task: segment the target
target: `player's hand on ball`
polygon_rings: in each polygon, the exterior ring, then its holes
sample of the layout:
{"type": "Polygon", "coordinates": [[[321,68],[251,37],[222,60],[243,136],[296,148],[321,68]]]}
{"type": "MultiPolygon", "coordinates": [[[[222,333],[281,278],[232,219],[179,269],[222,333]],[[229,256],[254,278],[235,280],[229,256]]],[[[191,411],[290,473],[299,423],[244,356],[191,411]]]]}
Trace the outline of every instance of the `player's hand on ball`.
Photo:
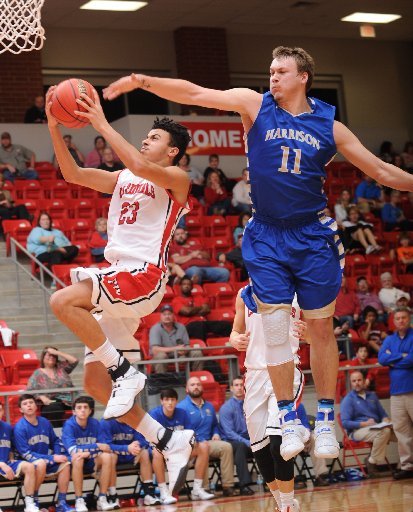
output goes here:
{"type": "Polygon", "coordinates": [[[108,100],[112,100],[124,93],[126,93],[141,87],[143,82],[142,77],[134,73],[130,75],[122,78],[110,84],[107,88],[103,89],[103,97],[108,100]]]}
{"type": "Polygon", "coordinates": [[[54,127],[58,125],[58,122],[51,113],[52,98],[54,90],[56,89],[56,86],[50,86],[46,94],[45,107],[46,114],[47,116],[48,124],[50,127],[54,127]]]}
{"type": "Polygon", "coordinates": [[[93,99],[85,94],[81,94],[81,99],[77,99],[76,102],[84,108],[87,111],[85,112],[78,110],[74,111],[75,115],[88,119],[94,128],[98,131],[100,131],[108,125],[108,123],[104,115],[97,92],[94,89],[93,94],[93,99]]]}

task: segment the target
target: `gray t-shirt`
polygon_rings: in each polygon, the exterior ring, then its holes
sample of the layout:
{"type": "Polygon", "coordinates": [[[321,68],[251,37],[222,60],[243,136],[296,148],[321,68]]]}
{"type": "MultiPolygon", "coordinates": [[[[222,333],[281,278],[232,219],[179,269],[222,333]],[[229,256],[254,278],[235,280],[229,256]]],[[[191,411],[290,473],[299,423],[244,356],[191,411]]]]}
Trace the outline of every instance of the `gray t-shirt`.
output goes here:
{"type": "Polygon", "coordinates": [[[174,324],[174,328],[169,332],[164,328],[160,322],[152,326],[150,330],[149,336],[150,346],[150,352],[152,355],[152,347],[156,346],[163,347],[175,347],[178,345],[189,345],[189,337],[186,328],[183,324],[176,322],[174,324]]]}
{"type": "Polygon", "coordinates": [[[26,162],[30,160],[34,152],[21,145],[16,144],[12,144],[11,147],[6,150],[0,144],[0,164],[9,164],[16,168],[19,171],[24,173],[27,169],[27,165],[26,162]]]}

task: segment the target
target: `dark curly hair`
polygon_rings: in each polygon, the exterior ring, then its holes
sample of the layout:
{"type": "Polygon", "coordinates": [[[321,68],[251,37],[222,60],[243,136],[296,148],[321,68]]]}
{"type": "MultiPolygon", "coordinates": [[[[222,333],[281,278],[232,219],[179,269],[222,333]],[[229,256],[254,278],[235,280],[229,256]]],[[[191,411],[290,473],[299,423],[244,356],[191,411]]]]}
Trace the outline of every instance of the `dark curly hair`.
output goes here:
{"type": "Polygon", "coordinates": [[[152,129],[160,129],[165,131],[169,133],[171,139],[170,146],[179,148],[178,154],[174,158],[172,163],[176,165],[185,153],[188,145],[191,140],[189,133],[187,128],[169,118],[165,117],[160,119],[157,117],[153,124],[152,129]]]}

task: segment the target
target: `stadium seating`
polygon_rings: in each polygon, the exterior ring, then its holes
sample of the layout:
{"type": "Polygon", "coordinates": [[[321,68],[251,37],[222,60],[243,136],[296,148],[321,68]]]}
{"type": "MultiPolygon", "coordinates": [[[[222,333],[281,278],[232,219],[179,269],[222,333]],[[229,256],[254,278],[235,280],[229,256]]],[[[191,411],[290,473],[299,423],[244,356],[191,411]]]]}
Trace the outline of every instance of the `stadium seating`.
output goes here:
{"type": "Polygon", "coordinates": [[[223,308],[227,307],[234,308],[235,300],[235,293],[233,287],[228,283],[206,283],[202,286],[206,295],[209,299],[211,308],[223,308]]]}
{"type": "Polygon", "coordinates": [[[0,351],[0,359],[6,374],[7,382],[12,385],[27,384],[28,379],[35,370],[40,367],[40,362],[35,352],[29,349],[17,349],[13,350],[0,351]]]}
{"type": "Polygon", "coordinates": [[[2,225],[3,230],[6,240],[6,252],[7,256],[10,256],[11,250],[11,243],[10,239],[13,238],[23,246],[26,248],[27,238],[32,229],[31,223],[27,220],[3,220],[2,225]]]}

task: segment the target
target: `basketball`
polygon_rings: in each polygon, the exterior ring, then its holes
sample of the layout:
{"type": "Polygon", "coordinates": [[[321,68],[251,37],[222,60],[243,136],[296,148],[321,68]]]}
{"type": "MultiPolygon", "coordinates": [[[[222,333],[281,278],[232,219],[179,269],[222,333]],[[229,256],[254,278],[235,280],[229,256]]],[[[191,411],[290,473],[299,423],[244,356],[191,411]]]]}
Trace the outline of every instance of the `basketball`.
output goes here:
{"type": "Polygon", "coordinates": [[[76,115],[74,112],[76,110],[81,111],[85,111],[83,107],[76,102],[76,101],[83,92],[93,99],[93,93],[94,89],[92,85],[84,79],[72,78],[61,82],[57,86],[52,97],[51,113],[59,123],[68,128],[83,128],[89,124],[89,120],[76,115]]]}

